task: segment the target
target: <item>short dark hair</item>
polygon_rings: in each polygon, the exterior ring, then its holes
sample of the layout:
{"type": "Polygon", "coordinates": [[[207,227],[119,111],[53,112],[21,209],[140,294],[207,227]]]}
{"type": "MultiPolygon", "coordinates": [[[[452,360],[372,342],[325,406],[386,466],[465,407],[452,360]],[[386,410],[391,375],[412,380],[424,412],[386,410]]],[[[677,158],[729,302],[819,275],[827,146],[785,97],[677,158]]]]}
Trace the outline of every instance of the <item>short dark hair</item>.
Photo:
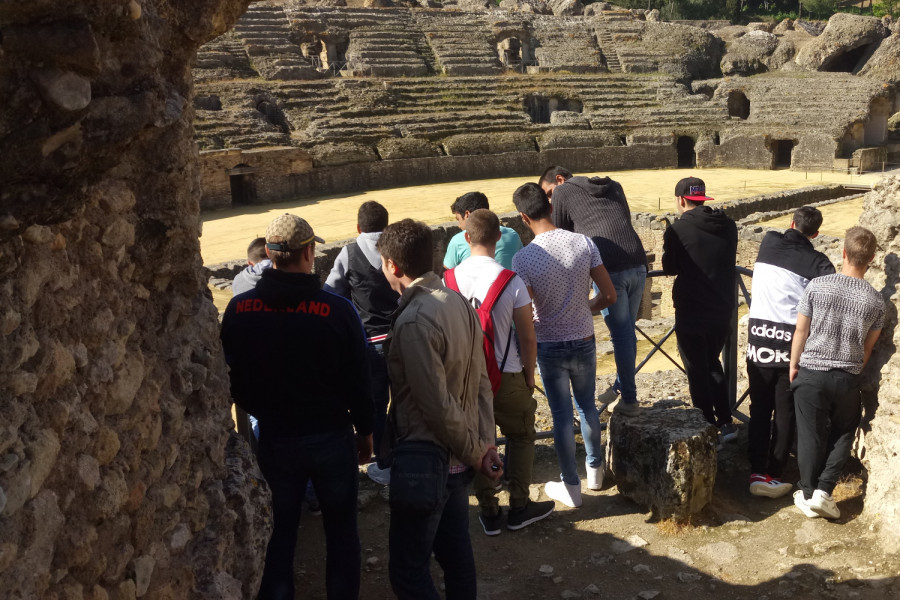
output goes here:
{"type": "Polygon", "coordinates": [[[793,216],[793,220],[795,227],[799,232],[808,237],[814,236],[819,230],[823,221],[823,216],[820,210],[814,207],[808,206],[802,206],[796,210],[793,216]]]}
{"type": "Polygon", "coordinates": [[[698,207],[705,205],[705,201],[694,201],[682,196],[681,198],[682,198],[687,205],[695,208],[698,207]]]}
{"type": "Polygon", "coordinates": [[[873,259],[878,246],[877,241],[873,233],[867,229],[859,226],[854,226],[847,230],[845,236],[844,249],[846,253],[847,259],[852,265],[859,267],[865,266],[873,259]]]}
{"type": "Polygon", "coordinates": [[[526,183],[516,189],[513,195],[513,201],[517,211],[525,215],[531,220],[549,218],[551,214],[551,204],[545,193],[540,186],[534,183],[526,183]]]}
{"type": "Polygon", "coordinates": [[[375,201],[368,201],[359,206],[357,222],[362,233],[380,232],[388,225],[388,212],[384,206],[375,201]]]}
{"type": "Polygon", "coordinates": [[[466,224],[466,230],[469,236],[469,239],[472,244],[487,246],[497,243],[500,233],[500,224],[498,216],[490,210],[484,209],[478,209],[470,214],[466,224]]]}
{"type": "Polygon", "coordinates": [[[548,182],[549,184],[556,183],[556,176],[562,176],[564,180],[570,179],[573,175],[569,170],[563,167],[554,165],[547,168],[541,176],[537,185],[541,185],[548,182]]]}
{"type": "Polygon", "coordinates": [[[432,230],[427,224],[407,218],[387,226],[375,246],[384,258],[389,259],[408,277],[415,279],[433,269],[433,237],[432,230]]]}
{"type": "Polygon", "coordinates": [[[265,237],[258,237],[251,242],[247,249],[247,261],[253,264],[256,264],[266,259],[267,257],[265,249],[266,243],[265,237]]]}
{"type": "Polygon", "coordinates": [[[467,211],[471,213],[479,209],[490,209],[486,195],[480,192],[476,191],[464,194],[456,199],[451,206],[451,213],[456,214],[464,215],[467,211]]]}

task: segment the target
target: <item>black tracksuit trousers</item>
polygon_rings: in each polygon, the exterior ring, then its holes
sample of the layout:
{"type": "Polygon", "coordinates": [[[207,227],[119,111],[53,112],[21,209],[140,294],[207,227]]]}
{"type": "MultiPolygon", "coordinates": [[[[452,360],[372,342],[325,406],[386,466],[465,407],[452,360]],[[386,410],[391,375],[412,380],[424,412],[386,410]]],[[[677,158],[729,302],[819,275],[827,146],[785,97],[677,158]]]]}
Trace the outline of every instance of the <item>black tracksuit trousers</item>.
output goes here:
{"type": "Polygon", "coordinates": [[[809,499],[817,488],[829,494],[833,491],[850,454],[855,433],[861,419],[861,400],[859,388],[859,376],[839,369],[824,371],[809,370],[801,367],[798,375],[791,385],[795,401],[798,441],[798,465],[800,473],[799,487],[803,490],[805,498],[809,499]]]}
{"type": "Polygon", "coordinates": [[[757,474],[765,474],[780,480],[792,446],[796,427],[795,421],[794,398],[790,388],[788,367],[760,367],[748,360],[747,367],[750,397],[750,418],[748,430],[748,457],[751,467],[751,472],[757,474]]]}
{"type": "Polygon", "coordinates": [[[676,320],[676,332],[678,349],[682,359],[688,380],[693,406],[700,409],[708,422],[718,427],[733,422],[727,393],[727,385],[720,356],[729,332],[729,326],[711,326],[704,332],[686,331],[680,328],[676,320]]]}

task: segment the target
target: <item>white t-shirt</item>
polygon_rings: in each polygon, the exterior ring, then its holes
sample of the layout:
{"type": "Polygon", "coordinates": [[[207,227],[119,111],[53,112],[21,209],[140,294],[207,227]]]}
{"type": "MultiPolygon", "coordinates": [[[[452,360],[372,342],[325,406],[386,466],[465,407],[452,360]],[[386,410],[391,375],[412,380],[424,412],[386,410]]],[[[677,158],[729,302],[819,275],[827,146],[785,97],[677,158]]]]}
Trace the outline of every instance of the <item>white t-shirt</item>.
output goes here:
{"type": "Polygon", "coordinates": [[[602,264],[600,254],[594,242],[586,236],[561,229],[556,229],[539,235],[513,257],[513,269],[533,291],[535,327],[538,342],[557,342],[583,339],[594,334],[593,321],[589,305],[589,296],[592,282],[590,270],[602,264]]]}
{"type": "MultiPolygon", "coordinates": [[[[503,372],[512,373],[521,372],[523,368],[516,344],[515,335],[510,338],[510,329],[513,324],[513,310],[528,305],[531,301],[527,288],[519,277],[515,276],[509,282],[495,304],[492,312],[494,325],[494,346],[497,363],[499,367],[507,348],[507,340],[510,340],[509,350],[503,372]]],[[[493,258],[481,256],[469,256],[454,269],[460,292],[476,308],[480,306],[491,286],[504,268],[493,258]]]]}

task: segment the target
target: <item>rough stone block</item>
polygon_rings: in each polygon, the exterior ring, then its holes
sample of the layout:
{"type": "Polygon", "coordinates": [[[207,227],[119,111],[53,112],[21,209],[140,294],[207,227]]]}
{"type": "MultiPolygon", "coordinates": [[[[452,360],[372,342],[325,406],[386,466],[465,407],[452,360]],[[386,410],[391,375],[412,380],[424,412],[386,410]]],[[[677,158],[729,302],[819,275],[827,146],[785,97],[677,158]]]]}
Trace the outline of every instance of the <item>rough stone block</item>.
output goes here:
{"type": "Polygon", "coordinates": [[[716,429],[707,423],[699,410],[682,408],[682,402],[662,401],[651,407],[644,407],[639,417],[624,417],[614,413],[609,423],[609,442],[607,446],[607,464],[615,478],[620,494],[652,509],[657,517],[683,519],[701,510],[711,500],[717,468],[716,429]]]}

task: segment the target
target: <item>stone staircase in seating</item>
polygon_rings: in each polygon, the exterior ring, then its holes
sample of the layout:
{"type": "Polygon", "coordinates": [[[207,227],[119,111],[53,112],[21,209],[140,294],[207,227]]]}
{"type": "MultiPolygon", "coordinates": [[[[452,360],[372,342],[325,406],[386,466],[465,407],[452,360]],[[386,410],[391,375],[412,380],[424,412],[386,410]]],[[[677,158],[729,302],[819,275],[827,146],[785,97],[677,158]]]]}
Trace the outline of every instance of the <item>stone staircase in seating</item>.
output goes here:
{"type": "Polygon", "coordinates": [[[258,78],[259,74],[253,68],[243,45],[233,32],[229,32],[204,45],[199,49],[193,69],[193,76],[195,81],[200,82],[258,78]]]}
{"type": "Polygon", "coordinates": [[[596,41],[591,24],[583,19],[537,16],[532,20],[533,38],[539,45],[534,51],[540,70],[555,72],[562,71],[574,73],[598,73],[607,72],[607,68],[603,66],[603,55],[596,41]]]}
{"type": "Polygon", "coordinates": [[[282,7],[268,4],[253,4],[235,25],[234,32],[243,45],[253,64],[262,77],[271,80],[290,80],[313,79],[321,75],[308,59],[303,56],[299,45],[292,39],[291,26],[282,7]]]}
{"type": "Polygon", "coordinates": [[[416,11],[414,15],[415,21],[427,40],[433,52],[438,66],[444,75],[464,76],[495,75],[503,71],[491,28],[484,15],[473,13],[433,12],[416,11]]]}

